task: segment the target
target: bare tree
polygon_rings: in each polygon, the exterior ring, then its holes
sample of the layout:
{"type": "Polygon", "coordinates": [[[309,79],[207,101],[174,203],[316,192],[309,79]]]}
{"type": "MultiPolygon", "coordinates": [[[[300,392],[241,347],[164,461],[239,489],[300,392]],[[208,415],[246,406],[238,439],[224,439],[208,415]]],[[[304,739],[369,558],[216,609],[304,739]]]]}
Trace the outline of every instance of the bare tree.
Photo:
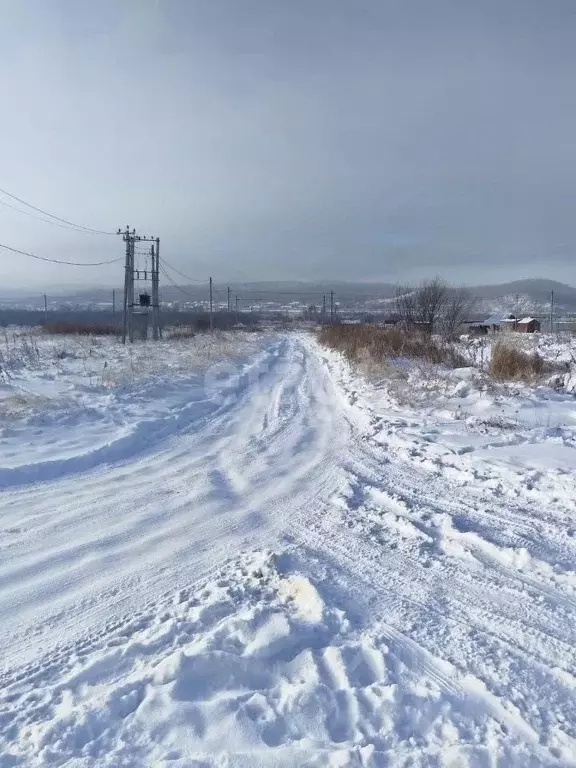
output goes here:
{"type": "Polygon", "coordinates": [[[413,326],[416,322],[416,302],[415,297],[416,289],[409,286],[403,286],[397,285],[395,295],[396,309],[400,322],[406,326],[413,326]]]}
{"type": "Polygon", "coordinates": [[[439,324],[442,335],[445,339],[451,339],[455,337],[459,329],[472,312],[474,304],[474,300],[469,290],[464,287],[448,288],[448,290],[441,319],[439,324]]]}
{"type": "Polygon", "coordinates": [[[434,333],[444,313],[448,299],[450,290],[446,282],[439,277],[425,281],[415,288],[398,288],[396,294],[397,309],[402,321],[408,326],[414,327],[426,333],[434,333]]]}

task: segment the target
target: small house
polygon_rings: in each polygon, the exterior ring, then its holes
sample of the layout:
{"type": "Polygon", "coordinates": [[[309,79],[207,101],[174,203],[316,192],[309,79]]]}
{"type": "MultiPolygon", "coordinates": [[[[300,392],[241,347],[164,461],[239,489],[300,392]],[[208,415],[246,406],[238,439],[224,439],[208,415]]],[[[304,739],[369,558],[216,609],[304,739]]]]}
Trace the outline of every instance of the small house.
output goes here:
{"type": "Polygon", "coordinates": [[[515,315],[511,314],[504,315],[496,314],[488,318],[483,324],[487,324],[493,333],[508,332],[516,330],[517,322],[515,315]]]}
{"type": "Polygon", "coordinates": [[[531,317],[526,317],[518,321],[517,328],[519,332],[527,333],[531,333],[540,332],[541,328],[541,324],[539,320],[531,317]]]}

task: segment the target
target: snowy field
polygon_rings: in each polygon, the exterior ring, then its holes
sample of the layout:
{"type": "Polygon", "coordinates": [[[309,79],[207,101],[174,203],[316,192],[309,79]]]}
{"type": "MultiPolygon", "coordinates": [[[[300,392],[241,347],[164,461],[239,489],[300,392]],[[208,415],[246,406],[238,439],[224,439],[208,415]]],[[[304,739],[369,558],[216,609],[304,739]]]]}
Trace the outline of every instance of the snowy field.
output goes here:
{"type": "Polygon", "coordinates": [[[6,338],[0,387],[0,768],[47,766],[126,768],[185,768],[277,766],[447,766],[576,766],[576,400],[567,390],[490,384],[473,368],[449,372],[416,366],[359,372],[306,334],[226,334],[123,348],[110,339],[6,338]]]}
{"type": "Polygon", "coordinates": [[[461,337],[461,341],[457,346],[459,352],[475,366],[482,370],[488,368],[494,343],[499,341],[530,354],[538,354],[547,362],[558,367],[558,375],[576,367],[576,335],[566,332],[552,334],[548,333],[538,333],[530,334],[512,332],[495,335],[478,336],[466,335],[461,337]]]}

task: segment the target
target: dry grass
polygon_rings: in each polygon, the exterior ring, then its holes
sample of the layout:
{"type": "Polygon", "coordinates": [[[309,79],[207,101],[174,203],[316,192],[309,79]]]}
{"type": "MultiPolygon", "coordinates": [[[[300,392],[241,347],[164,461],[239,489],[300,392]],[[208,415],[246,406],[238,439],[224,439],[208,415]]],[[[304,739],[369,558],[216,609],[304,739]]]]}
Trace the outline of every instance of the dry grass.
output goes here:
{"type": "Polygon", "coordinates": [[[413,330],[397,328],[385,328],[369,325],[328,325],[322,327],[319,336],[321,343],[341,351],[351,361],[365,361],[367,357],[377,361],[393,358],[405,358],[418,359],[434,364],[443,364],[453,368],[466,366],[466,361],[449,343],[441,344],[428,334],[413,330]]]}
{"type": "Polygon", "coordinates": [[[190,339],[196,337],[196,332],[193,327],[189,326],[178,326],[173,328],[167,333],[165,337],[169,340],[178,340],[182,341],[190,339]]]}
{"type": "Polygon", "coordinates": [[[505,342],[499,341],[493,347],[490,366],[490,376],[499,381],[532,381],[541,376],[545,371],[545,364],[543,359],[538,353],[530,354],[514,347],[505,342]]]}
{"type": "Polygon", "coordinates": [[[69,321],[60,321],[58,322],[50,323],[43,328],[44,333],[52,335],[74,335],[97,336],[105,336],[120,335],[120,326],[115,324],[97,323],[92,324],[69,321]]]}

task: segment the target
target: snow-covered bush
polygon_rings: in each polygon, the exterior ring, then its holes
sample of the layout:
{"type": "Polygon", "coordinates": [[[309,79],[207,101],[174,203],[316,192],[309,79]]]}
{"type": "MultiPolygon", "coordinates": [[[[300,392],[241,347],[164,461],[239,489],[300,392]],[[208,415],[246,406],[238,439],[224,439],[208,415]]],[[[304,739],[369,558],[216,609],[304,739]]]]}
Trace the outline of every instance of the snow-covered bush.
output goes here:
{"type": "Polygon", "coordinates": [[[319,335],[320,342],[340,351],[352,361],[358,361],[359,357],[370,357],[377,361],[393,358],[419,359],[434,364],[442,364],[452,368],[464,367],[467,363],[453,344],[440,342],[429,334],[399,327],[385,328],[369,325],[345,325],[337,324],[323,326],[319,335]]]}
{"type": "Polygon", "coordinates": [[[32,334],[22,334],[14,333],[10,334],[5,330],[3,348],[0,348],[0,372],[4,378],[8,377],[12,372],[26,368],[34,368],[38,367],[40,360],[40,354],[38,346],[32,334]]]}
{"type": "Polygon", "coordinates": [[[490,375],[498,381],[508,381],[519,380],[530,381],[542,375],[545,369],[544,359],[537,353],[531,354],[527,353],[504,341],[499,341],[493,346],[490,365],[490,375]]]}

